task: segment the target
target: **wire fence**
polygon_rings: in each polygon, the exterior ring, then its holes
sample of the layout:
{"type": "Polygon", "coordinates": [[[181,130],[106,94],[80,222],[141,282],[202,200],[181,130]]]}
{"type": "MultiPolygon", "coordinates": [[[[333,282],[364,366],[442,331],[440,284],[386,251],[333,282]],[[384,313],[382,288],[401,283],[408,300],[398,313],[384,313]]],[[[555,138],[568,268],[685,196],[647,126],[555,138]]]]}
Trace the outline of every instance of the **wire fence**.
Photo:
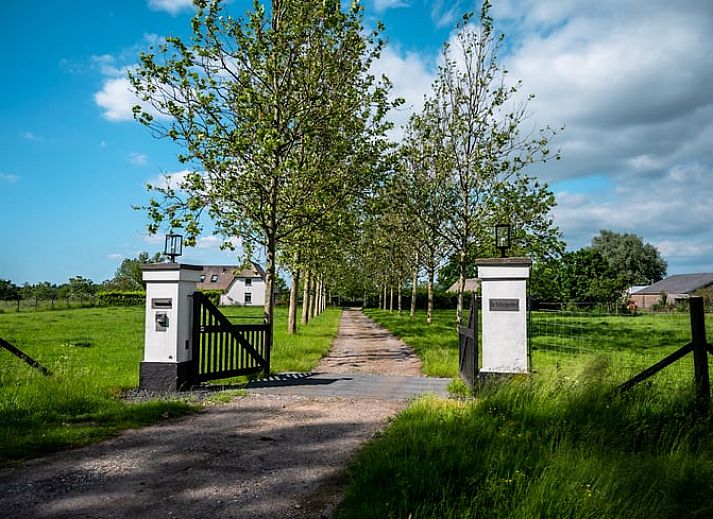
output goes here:
{"type": "Polygon", "coordinates": [[[85,308],[98,306],[99,302],[97,297],[87,295],[85,296],[77,296],[46,298],[28,298],[16,300],[0,300],[0,312],[4,313],[15,312],[26,312],[56,310],[62,310],[78,308],[85,308]]]}
{"type": "MultiPolygon", "coordinates": [[[[620,377],[628,377],[657,362],[677,349],[691,341],[690,317],[688,312],[668,312],[624,313],[608,312],[601,308],[583,310],[540,310],[531,312],[529,328],[533,367],[555,365],[557,369],[570,370],[597,362],[605,364],[620,377]]],[[[670,368],[662,379],[678,384],[691,382],[693,374],[692,359],[683,359],[670,368]]],[[[707,335],[709,342],[713,339],[713,314],[706,314],[707,335]]]]}

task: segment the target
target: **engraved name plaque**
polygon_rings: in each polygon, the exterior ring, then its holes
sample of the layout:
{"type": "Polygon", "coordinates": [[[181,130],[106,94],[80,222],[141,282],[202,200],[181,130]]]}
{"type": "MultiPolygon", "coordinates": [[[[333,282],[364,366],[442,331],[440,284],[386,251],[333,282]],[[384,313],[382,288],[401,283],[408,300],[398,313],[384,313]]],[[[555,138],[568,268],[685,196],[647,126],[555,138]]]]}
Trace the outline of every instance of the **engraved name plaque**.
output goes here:
{"type": "Polygon", "coordinates": [[[519,312],[519,299],[496,299],[494,298],[489,300],[489,310],[493,312],[519,312]]]}

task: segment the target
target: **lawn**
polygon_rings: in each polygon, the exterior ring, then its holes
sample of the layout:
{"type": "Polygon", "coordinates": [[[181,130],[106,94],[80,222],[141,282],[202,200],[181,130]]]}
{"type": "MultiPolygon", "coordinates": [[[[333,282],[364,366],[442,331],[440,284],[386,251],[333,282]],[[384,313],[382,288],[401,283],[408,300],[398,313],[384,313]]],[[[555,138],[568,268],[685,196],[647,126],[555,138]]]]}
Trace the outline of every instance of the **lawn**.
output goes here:
{"type": "MultiPolygon", "coordinates": [[[[138,385],[139,363],[142,357],[144,336],[144,308],[96,308],[0,314],[0,336],[32,357],[52,372],[53,376],[46,378],[6,351],[0,348],[0,463],[38,455],[52,450],[88,443],[111,435],[122,429],[142,426],[169,417],[196,411],[200,407],[186,399],[164,400],[130,404],[119,398],[122,393],[138,385]]],[[[288,337],[286,333],[287,310],[278,306],[275,316],[275,332],[272,362],[272,371],[306,371],[312,368],[329,348],[335,335],[340,312],[335,309],[330,309],[301,329],[299,335],[288,337]]],[[[232,317],[259,316],[261,309],[230,308],[227,312],[232,317]]]]}
{"type": "MultiPolygon", "coordinates": [[[[645,518],[712,517],[713,509],[713,418],[693,409],[691,362],[665,371],[621,397],[610,399],[610,390],[632,374],[690,340],[687,314],[611,317],[588,315],[532,314],[533,376],[488,384],[479,390],[476,399],[461,401],[429,399],[417,400],[359,454],[349,470],[347,493],[336,517],[340,518],[521,518],[544,517],[605,518],[645,518]]],[[[453,325],[454,312],[436,312],[433,328],[426,327],[423,314],[414,321],[386,312],[368,310],[369,314],[409,342],[423,359],[426,373],[454,376],[457,363],[457,345],[453,325]]],[[[708,315],[709,337],[712,322],[708,315]]]]}

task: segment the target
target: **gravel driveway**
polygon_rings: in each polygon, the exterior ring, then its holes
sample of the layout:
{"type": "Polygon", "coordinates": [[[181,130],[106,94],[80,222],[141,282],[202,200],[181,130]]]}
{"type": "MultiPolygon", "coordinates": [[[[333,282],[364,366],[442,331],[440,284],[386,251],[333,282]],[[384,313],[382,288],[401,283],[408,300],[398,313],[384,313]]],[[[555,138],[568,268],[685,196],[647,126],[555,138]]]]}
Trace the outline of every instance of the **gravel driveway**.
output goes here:
{"type": "MultiPolygon", "coordinates": [[[[98,444],[57,453],[0,471],[0,517],[100,517],[273,518],[329,517],[339,497],[340,473],[358,447],[386,425],[388,420],[408,405],[404,399],[342,398],[309,397],[261,392],[236,399],[226,404],[208,406],[201,413],[137,430],[127,431],[115,438],[98,444]]],[[[363,373],[420,376],[420,362],[407,347],[357,311],[346,310],[331,354],[320,363],[318,370],[323,373],[363,373]]]]}

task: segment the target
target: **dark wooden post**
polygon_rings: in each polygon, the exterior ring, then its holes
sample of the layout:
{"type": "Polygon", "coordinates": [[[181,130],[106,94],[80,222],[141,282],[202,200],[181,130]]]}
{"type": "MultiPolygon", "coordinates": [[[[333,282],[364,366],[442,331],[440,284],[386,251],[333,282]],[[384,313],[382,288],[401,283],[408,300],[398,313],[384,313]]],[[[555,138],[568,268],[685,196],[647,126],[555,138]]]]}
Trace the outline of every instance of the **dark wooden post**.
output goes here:
{"type": "Polygon", "coordinates": [[[195,290],[191,296],[191,306],[192,319],[191,326],[191,362],[190,385],[194,385],[198,383],[198,378],[200,371],[201,329],[201,307],[203,294],[195,290]]]}
{"type": "Polygon", "coordinates": [[[706,334],[704,318],[704,306],[702,297],[694,296],[689,298],[690,310],[691,330],[694,361],[694,374],[696,390],[696,397],[697,403],[701,411],[706,412],[709,410],[710,402],[710,388],[706,334]]]}

